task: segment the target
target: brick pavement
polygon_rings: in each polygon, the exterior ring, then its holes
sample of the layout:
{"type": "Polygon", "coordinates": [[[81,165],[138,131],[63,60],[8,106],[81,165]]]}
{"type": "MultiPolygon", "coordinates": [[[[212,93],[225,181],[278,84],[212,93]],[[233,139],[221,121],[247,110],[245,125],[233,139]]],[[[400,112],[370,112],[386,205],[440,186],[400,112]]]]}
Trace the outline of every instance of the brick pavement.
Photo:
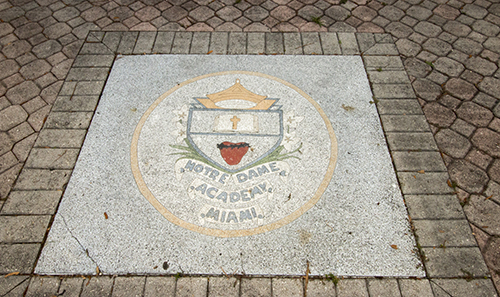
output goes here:
{"type": "MultiPolygon", "coordinates": [[[[372,297],[383,287],[386,295],[406,296],[423,289],[436,296],[469,296],[472,287],[477,296],[492,296],[493,288],[480,264],[482,260],[475,246],[479,246],[498,290],[500,286],[499,240],[500,188],[500,84],[498,66],[500,51],[500,4],[485,0],[467,1],[348,1],[344,3],[308,0],[278,1],[162,1],[154,0],[134,1],[12,1],[0,2],[0,80],[0,218],[3,227],[0,234],[1,274],[16,272],[21,274],[1,278],[0,294],[20,295],[25,291],[35,296],[60,292],[82,290],[82,296],[101,294],[96,290],[119,292],[137,282],[147,296],[151,290],[176,290],[179,297],[190,293],[189,282],[203,292],[230,292],[225,278],[176,278],[137,277],[93,278],[84,282],[83,278],[30,277],[42,243],[74,163],[107,73],[98,69],[110,67],[116,52],[139,54],[150,51],[184,53],[198,49],[200,53],[253,54],[363,54],[372,35],[335,35],[342,41],[338,50],[324,51],[329,45],[325,34],[249,34],[205,33],[201,31],[288,32],[367,32],[391,34],[395,47],[386,46],[384,54],[392,57],[365,58],[377,104],[421,250],[430,261],[424,262],[429,279],[421,280],[344,279],[329,293],[344,297],[350,289],[372,297]],[[95,81],[69,82],[79,78],[78,67],[94,66],[95,81]],[[86,46],[80,51],[89,30],[119,31],[138,30],[145,32],[120,34],[119,43],[112,34],[95,33],[88,37],[86,46]],[[90,54],[106,44],[124,45],[97,59],[90,54]],[[406,121],[412,122],[409,126],[431,130],[408,133],[398,130],[406,121]],[[457,195],[419,195],[423,186],[426,193],[445,194],[445,181],[457,195]],[[423,115],[430,126],[410,120],[407,115],[423,115]],[[400,70],[406,70],[413,90],[397,79],[408,79],[400,70]],[[322,53],[310,50],[315,42],[323,49],[322,53]],[[223,40],[227,36],[226,42],[202,43],[206,39],[223,40]],[[478,244],[472,239],[466,217],[478,244]],[[415,174],[426,166],[424,174],[415,174]]],[[[267,289],[275,295],[292,296],[286,291],[295,285],[303,289],[304,279],[258,278],[233,279],[240,295],[267,289]]]]}

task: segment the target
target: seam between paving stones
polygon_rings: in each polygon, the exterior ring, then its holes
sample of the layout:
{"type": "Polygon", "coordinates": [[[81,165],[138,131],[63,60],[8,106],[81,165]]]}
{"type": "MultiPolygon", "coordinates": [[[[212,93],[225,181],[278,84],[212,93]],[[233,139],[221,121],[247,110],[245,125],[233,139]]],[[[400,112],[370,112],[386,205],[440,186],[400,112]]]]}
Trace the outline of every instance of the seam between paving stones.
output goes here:
{"type": "MultiPolygon", "coordinates": [[[[141,37],[146,38],[148,34],[143,32],[105,32],[97,31],[89,33],[76,58],[87,55],[114,55],[113,64],[119,54],[129,55],[134,54],[153,54],[157,52],[172,53],[177,39],[182,39],[181,35],[190,35],[189,42],[186,54],[192,53],[193,32],[150,32],[152,43],[144,52],[138,53],[136,49],[140,43],[138,42],[141,37]],[[173,36],[165,47],[169,49],[164,51],[157,47],[158,36],[165,36],[171,33],[173,36]],[[104,40],[108,36],[117,38],[117,42],[111,48],[104,40]],[[130,40],[132,35],[133,41],[124,49],[119,48],[130,40]]],[[[393,61],[400,61],[394,65],[380,66],[382,72],[392,70],[405,71],[398,53],[394,51],[395,47],[392,38],[387,39],[387,34],[357,33],[332,33],[328,35],[320,33],[308,33],[317,35],[322,56],[325,51],[325,41],[321,36],[335,36],[339,46],[341,55],[354,55],[362,57],[366,72],[377,70],[377,68],[368,66],[365,58],[370,57],[374,60],[378,58],[393,57],[393,61]],[[372,41],[362,45],[361,37],[365,41],[373,37],[372,41]],[[390,44],[384,48],[379,45],[386,44],[390,44]],[[363,51],[359,50],[362,46],[367,48],[363,51]],[[379,41],[375,41],[375,37],[380,37],[379,41]]],[[[390,93],[390,97],[382,96],[380,100],[405,100],[418,102],[410,82],[404,83],[372,83],[368,76],[372,92],[375,94],[374,86],[385,88],[394,87],[390,93]],[[401,89],[397,89],[397,85],[409,87],[411,91],[401,89]]],[[[86,90],[81,82],[102,82],[99,93],[99,98],[102,91],[112,66],[98,67],[107,70],[105,79],[94,80],[87,77],[71,80],[66,78],[57,99],[64,95],[64,85],[73,85],[73,89],[69,97],[96,95],[94,90],[88,85],[86,90]],[[79,85],[82,93],[76,93],[79,85]]],[[[264,44],[263,53],[253,53],[256,54],[286,54],[287,50],[284,33],[268,33],[261,34],[264,44]],[[277,52],[268,52],[277,48],[277,52]]],[[[73,170],[57,170],[47,167],[25,167],[21,171],[12,191],[64,190],[68,179],[63,180],[64,184],[60,189],[51,184],[42,189],[22,188],[22,177],[26,176],[30,169],[53,171],[71,171],[73,170]]],[[[402,185],[402,177],[398,173],[418,173],[411,170],[397,170],[393,158],[393,164],[408,211],[407,196],[433,196],[454,195],[458,203],[458,198],[448,189],[449,193],[436,194],[430,189],[425,187],[416,194],[405,191],[402,185]]],[[[403,131],[387,131],[382,120],[382,116],[390,116],[390,113],[381,114],[377,103],[378,113],[391,157],[393,157],[393,152],[410,150],[391,148],[387,136],[388,134],[431,134],[428,122],[426,131],[414,131],[410,129],[403,131]]],[[[222,54],[226,55],[230,53],[231,36],[230,32],[209,32],[208,37],[208,45],[209,51],[215,43],[213,39],[225,33],[225,50],[222,54]]],[[[46,122],[39,135],[46,131],[59,130],[64,133],[70,130],[87,132],[96,108],[95,106],[91,117],[86,121],[87,125],[85,129],[62,127],[63,128],[52,127],[46,122]]],[[[414,220],[442,221],[467,220],[462,211],[460,219],[439,218],[433,219],[425,218],[414,220]]],[[[80,141],[78,145],[49,145],[50,148],[70,147],[80,150],[84,141],[80,141]]],[[[305,54],[304,34],[299,32],[301,45],[300,54],[305,54]]],[[[249,33],[245,32],[245,55],[249,52],[249,33]]],[[[478,249],[476,244],[472,246],[450,246],[450,248],[469,249],[478,249]]],[[[449,179],[448,172],[444,171],[426,171],[426,173],[436,173],[443,174],[449,179]]],[[[435,149],[422,150],[417,148],[416,151],[430,151],[439,152],[433,138],[435,149]]],[[[428,279],[432,279],[425,262],[423,262],[428,279]]],[[[70,71],[74,69],[92,68],[89,66],[73,66],[70,71]]],[[[456,278],[461,276],[451,275],[440,276],[440,278],[456,278]]],[[[29,180],[35,176],[28,174],[26,184],[32,184],[29,180]]],[[[46,232],[41,246],[43,246],[46,240],[48,232],[46,232]]],[[[55,214],[52,216],[49,226],[50,230],[55,214]]],[[[365,278],[365,285],[368,290],[368,278],[365,278]]],[[[56,113],[56,111],[50,111],[49,117],[56,113]]],[[[416,239],[418,244],[418,237],[412,229],[416,239]]],[[[276,277],[271,277],[271,292],[272,290],[272,280],[276,277]]],[[[37,257],[37,262],[41,252],[41,248],[37,257]]],[[[424,116],[420,109],[419,116],[424,116]]],[[[76,163],[76,159],[72,164],[71,169],[76,163]]],[[[80,122],[73,122],[75,126],[80,122]]],[[[242,289],[240,281],[240,295],[242,289]]],[[[398,289],[401,290],[398,280],[398,289]]],[[[393,115],[404,116],[396,113],[393,115]]]]}

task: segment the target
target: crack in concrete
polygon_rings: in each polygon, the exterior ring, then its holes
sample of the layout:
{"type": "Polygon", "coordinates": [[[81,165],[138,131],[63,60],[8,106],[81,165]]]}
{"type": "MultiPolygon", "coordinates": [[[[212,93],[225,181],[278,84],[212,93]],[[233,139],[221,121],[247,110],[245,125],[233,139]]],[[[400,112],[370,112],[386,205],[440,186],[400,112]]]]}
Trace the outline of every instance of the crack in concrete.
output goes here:
{"type": "Polygon", "coordinates": [[[88,249],[86,249],[76,236],[73,234],[66,221],[63,215],[59,214],[61,217],[68,232],[70,233],[71,237],[75,239],[78,244],[85,253],[90,260],[94,263],[99,270],[96,270],[96,274],[99,274],[100,268],[100,267],[96,261],[90,256],[88,249]]]}

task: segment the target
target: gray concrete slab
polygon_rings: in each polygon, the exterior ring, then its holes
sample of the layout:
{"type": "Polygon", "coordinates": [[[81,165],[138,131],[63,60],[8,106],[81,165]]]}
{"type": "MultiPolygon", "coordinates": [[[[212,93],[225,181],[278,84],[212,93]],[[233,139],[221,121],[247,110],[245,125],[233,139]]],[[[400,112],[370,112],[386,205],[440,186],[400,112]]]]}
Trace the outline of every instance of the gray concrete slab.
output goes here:
{"type": "Polygon", "coordinates": [[[120,57],[116,60],[36,269],[40,274],[95,274],[97,266],[103,274],[145,273],[150,274],[165,273],[275,275],[302,275],[309,260],[311,275],[382,276],[424,276],[409,226],[407,215],[380,124],[361,57],[273,56],[155,56],[120,57]],[[225,141],[237,144],[247,140],[252,148],[234,165],[215,144],[225,141]],[[233,113],[238,121],[226,127],[224,119],[233,113]],[[232,104],[232,109],[209,108],[210,104],[232,104]],[[250,97],[260,110],[248,110],[250,97]],[[226,97],[247,99],[231,102],[226,97]],[[270,108],[264,104],[276,100],[270,108]]]}

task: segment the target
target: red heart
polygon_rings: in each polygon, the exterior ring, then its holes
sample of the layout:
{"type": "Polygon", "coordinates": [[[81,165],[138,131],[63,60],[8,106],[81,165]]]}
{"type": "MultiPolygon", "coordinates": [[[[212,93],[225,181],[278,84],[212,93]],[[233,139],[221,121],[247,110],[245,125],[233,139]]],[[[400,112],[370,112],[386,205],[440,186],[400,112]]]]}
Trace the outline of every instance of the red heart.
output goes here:
{"type": "Polygon", "coordinates": [[[223,143],[217,145],[217,146],[220,150],[221,155],[225,161],[228,165],[237,165],[241,160],[243,156],[247,153],[249,146],[249,144],[244,142],[236,143],[227,142],[223,142],[223,143]]]}

